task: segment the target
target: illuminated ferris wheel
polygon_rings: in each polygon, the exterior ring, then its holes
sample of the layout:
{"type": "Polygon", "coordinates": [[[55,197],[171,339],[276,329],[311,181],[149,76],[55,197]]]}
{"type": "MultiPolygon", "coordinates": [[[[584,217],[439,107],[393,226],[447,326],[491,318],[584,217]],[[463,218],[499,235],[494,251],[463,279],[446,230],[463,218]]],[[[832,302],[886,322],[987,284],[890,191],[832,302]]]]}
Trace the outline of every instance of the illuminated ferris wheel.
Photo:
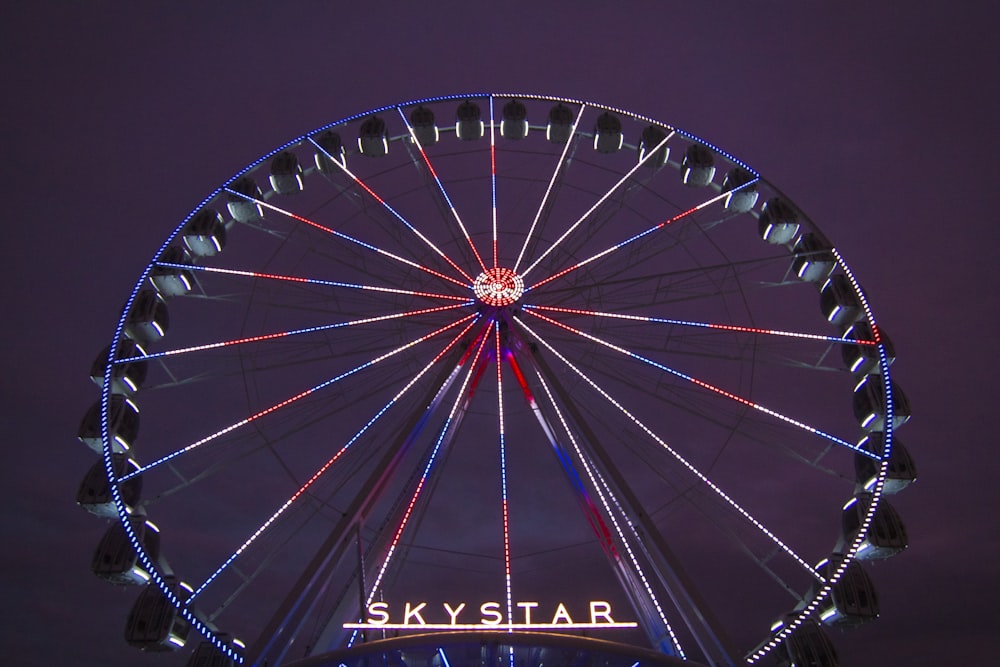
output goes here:
{"type": "Polygon", "coordinates": [[[894,352],[855,276],[830,240],[788,199],[737,157],[671,125],[602,104],[545,96],[484,93],[405,102],[346,117],[272,150],[211,192],[166,239],[134,285],[109,343],[90,373],[102,394],[82,420],[79,437],[100,456],[79,487],[78,503],[111,523],[93,556],[93,572],[115,584],[137,585],[138,596],[125,624],[127,642],[144,650],[178,650],[191,665],[361,665],[372,659],[411,667],[597,660],[610,664],[838,664],[824,627],[857,625],[878,616],[878,600],[862,561],[892,556],[907,547],[906,529],[885,498],[915,479],[914,465],[894,433],[910,416],[904,396],[889,378],[894,352]]]}

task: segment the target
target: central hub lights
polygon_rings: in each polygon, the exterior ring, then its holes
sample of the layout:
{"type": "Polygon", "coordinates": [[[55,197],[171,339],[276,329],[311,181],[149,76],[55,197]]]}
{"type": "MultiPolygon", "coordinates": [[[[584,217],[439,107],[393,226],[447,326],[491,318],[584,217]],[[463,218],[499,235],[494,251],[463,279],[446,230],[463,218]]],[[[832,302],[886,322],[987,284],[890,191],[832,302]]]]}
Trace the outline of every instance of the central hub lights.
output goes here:
{"type": "Polygon", "coordinates": [[[476,298],[483,304],[494,307],[504,307],[512,305],[524,294],[524,280],[512,270],[507,268],[495,267],[480,274],[475,280],[473,287],[476,298]]]}

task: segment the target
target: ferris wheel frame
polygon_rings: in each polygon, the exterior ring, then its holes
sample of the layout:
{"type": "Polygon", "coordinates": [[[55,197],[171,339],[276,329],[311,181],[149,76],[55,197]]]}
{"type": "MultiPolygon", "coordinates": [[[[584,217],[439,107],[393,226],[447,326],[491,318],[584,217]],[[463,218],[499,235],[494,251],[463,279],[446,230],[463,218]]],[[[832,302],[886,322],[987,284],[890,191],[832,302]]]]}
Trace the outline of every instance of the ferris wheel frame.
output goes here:
{"type": "MultiPolygon", "coordinates": [[[[286,152],[304,145],[321,152],[334,164],[335,174],[343,179],[344,188],[353,188],[364,197],[371,197],[372,206],[381,207],[381,215],[411,227],[406,213],[396,211],[390,198],[383,198],[348,166],[343,156],[327,152],[316,140],[325,131],[351,127],[383,114],[401,116],[409,134],[366,133],[362,127],[357,150],[351,152],[361,160],[390,150],[390,144],[409,141],[433,179],[422,184],[431,191],[438,188],[446,205],[441,208],[446,224],[456,223],[461,231],[455,238],[464,237],[470,247],[461,251],[479,261],[471,264],[447,256],[458,251],[454,238],[443,250],[422,236],[419,226],[411,229],[430,250],[423,248],[427,256],[437,256],[447,261],[428,272],[427,266],[408,267],[405,275],[420,275],[421,271],[439,281],[443,273],[470,289],[465,300],[460,302],[466,310],[475,314],[461,323],[488,321],[488,325],[477,324],[479,334],[472,344],[488,356],[487,344],[494,346],[499,376],[500,360],[506,353],[521,357],[535,374],[534,388],[549,392],[549,414],[538,421],[553,428],[564,416],[558,413],[559,406],[574,406],[567,398],[571,390],[551,381],[560,374],[550,367],[558,360],[566,377],[576,377],[573,392],[590,384],[595,396],[602,394],[613,407],[615,400],[586,371],[575,368],[573,360],[566,358],[539,332],[545,326],[561,327],[563,333],[585,339],[610,356],[630,359],[700,390],[739,403],[746,410],[756,411],[821,436],[839,446],[845,444],[856,453],[866,455],[861,447],[717,384],[664,365],[652,357],[613,342],[602,332],[592,333],[579,326],[555,320],[562,314],[599,317],[611,320],[646,317],[639,312],[592,310],[562,305],[561,302],[548,306],[529,303],[534,295],[544,293],[543,287],[579,270],[581,274],[606,256],[634,243],[637,246],[660,229],[695,216],[708,207],[716,207],[742,189],[766,189],[789,206],[795,206],[750,167],[713,144],[666,124],[622,109],[563,97],[542,96],[542,94],[474,93],[420,99],[371,109],[330,123],[288,142],[265,154],[214,190],[168,236],[140,275],[122,309],[107,355],[100,398],[100,450],[118,520],[152,583],[186,621],[224,655],[236,662],[242,662],[246,653],[190,607],[167,573],[147,552],[133,525],[133,509],[123,497],[122,484],[138,474],[136,470],[123,475],[115,458],[122,448],[115,443],[114,408],[115,369],[124,362],[116,356],[120,341],[141,336],[128,333],[136,318],[130,319],[157,269],[195,272],[199,264],[191,262],[187,269],[179,268],[187,262],[164,262],[163,259],[211,204],[239,197],[271,214],[290,216],[305,224],[317,225],[308,214],[297,214],[271,203],[262,194],[259,199],[233,190],[233,184],[286,152]],[[498,233],[497,179],[497,152],[507,130],[493,117],[497,106],[513,99],[534,103],[559,104],[575,110],[575,121],[555,171],[565,164],[570,147],[592,139],[595,150],[620,151],[626,133],[618,132],[618,148],[598,146],[606,138],[597,127],[591,132],[579,127],[584,112],[624,118],[632,127],[641,125],[662,129],[655,145],[637,142],[638,156],[634,168],[624,173],[589,210],[576,218],[553,242],[549,236],[547,250],[540,254],[528,251],[530,242],[539,239],[528,232],[518,253],[518,258],[509,269],[501,266],[496,245],[503,243],[503,229],[498,233]],[[697,204],[666,217],[658,226],[645,228],[620,240],[618,244],[584,256],[561,270],[553,270],[544,279],[532,281],[533,269],[549,257],[550,251],[561,252],[561,243],[590,221],[592,214],[625,184],[630,183],[640,171],[661,160],[660,170],[667,172],[670,141],[685,142],[685,145],[700,146],[731,167],[745,170],[752,179],[726,191],[712,176],[707,183],[715,189],[697,204]],[[476,242],[490,237],[484,226],[469,232],[404,112],[428,106],[441,109],[445,103],[484,102],[490,106],[489,122],[480,118],[479,136],[473,139],[489,142],[493,183],[492,253],[485,251],[480,255],[476,242]],[[514,341],[501,352],[501,326],[514,341]]],[[[804,597],[802,605],[770,636],[744,654],[731,655],[729,646],[705,649],[710,660],[744,660],[752,665],[783,643],[798,628],[824,613],[836,584],[841,580],[866,542],[884,493],[894,443],[894,429],[899,425],[893,391],[898,391],[890,378],[891,351],[882,337],[866,294],[836,247],[827,248],[835,267],[830,270],[843,278],[859,309],[858,320],[866,322],[873,339],[866,341],[876,353],[874,372],[870,374],[882,401],[882,414],[878,418],[883,440],[868,454],[877,463],[877,474],[865,489],[866,500],[860,524],[849,543],[842,545],[842,556],[824,577],[818,577],[816,591],[804,597]]],[[[782,332],[733,322],[698,322],[660,318],[668,326],[696,326],[715,330],[739,330],[744,335],[799,335],[799,332],[782,332]]],[[[603,462],[604,474],[613,481],[605,487],[609,491],[614,488],[620,492],[629,488],[628,482],[608,471],[608,461],[603,462]]],[[[577,428],[564,427],[572,439],[572,432],[585,430],[582,426],[588,420],[581,413],[569,419],[577,428]]],[[[825,337],[825,343],[857,344],[845,333],[825,337]]],[[[538,208],[534,222],[538,222],[557,177],[554,175],[538,208]]],[[[704,483],[715,485],[680,455],[674,456],[704,483]]],[[[722,494],[734,512],[749,517],[751,522],[757,523],[739,503],[722,494]]],[[[800,211],[795,210],[800,225],[818,233],[818,229],[800,211]]],[[[455,140],[462,142],[462,122],[473,122],[459,115],[454,128],[455,140]]],[[[659,439],[650,426],[633,417],[637,429],[659,439]]],[[[739,214],[758,217],[767,213],[759,205],[739,214]]],[[[241,341],[257,343],[268,336],[251,332],[241,341]]],[[[794,231],[791,239],[774,245],[791,248],[802,232],[794,231]]],[[[203,250],[204,267],[214,256],[210,247],[203,250]]],[[[665,543],[656,543],[657,551],[669,554],[671,550],[665,543]]],[[[645,535],[657,533],[653,524],[643,524],[645,535]]],[[[266,280],[265,272],[247,269],[256,274],[255,280],[266,280]]],[[[203,243],[213,243],[211,233],[199,237],[203,243]]],[[[651,178],[668,178],[654,167],[651,178]]],[[[537,126],[524,125],[524,133],[539,131],[537,126]]],[[[364,239],[352,238],[350,241],[364,249],[364,239]]],[[[272,179],[273,192],[280,192],[282,185],[272,179]]],[[[598,435],[584,438],[592,443],[602,440],[598,435]]],[[[130,356],[155,359],[155,353],[130,356]]],[[[346,236],[331,225],[325,230],[346,236]]],[[[504,394],[498,376],[498,395],[504,394]]],[[[822,335],[805,334],[806,337],[823,338],[822,335]]],[[[216,241],[216,253],[223,249],[216,241]]],[[[627,306],[641,301],[626,301],[627,306]]],[[[621,408],[628,417],[627,406],[621,408]]]]}

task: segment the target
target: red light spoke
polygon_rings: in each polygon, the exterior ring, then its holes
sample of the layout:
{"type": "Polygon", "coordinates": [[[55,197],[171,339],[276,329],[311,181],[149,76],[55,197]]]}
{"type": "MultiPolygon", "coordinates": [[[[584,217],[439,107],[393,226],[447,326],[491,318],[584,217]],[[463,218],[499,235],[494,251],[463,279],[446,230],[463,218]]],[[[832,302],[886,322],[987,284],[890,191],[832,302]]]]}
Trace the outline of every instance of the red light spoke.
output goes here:
{"type": "Polygon", "coordinates": [[[875,341],[859,340],[843,337],[742,326],[663,318],[579,309],[525,304],[522,308],[533,310],[635,321],[728,331],[767,335],[863,345],[876,345],[875,341]]]}
{"type": "Polygon", "coordinates": [[[301,277],[252,271],[166,262],[157,262],[157,266],[160,267],[246,277],[260,279],[343,288],[355,289],[375,292],[425,297],[446,300],[468,302],[468,297],[428,292],[401,289],[328,280],[301,277]]]}
{"type": "Polygon", "coordinates": [[[501,497],[503,532],[506,599],[508,624],[512,622],[513,616],[511,562],[508,503],[507,466],[502,379],[502,363],[503,359],[500,336],[500,329],[498,325],[495,329],[495,356],[498,404],[498,427],[501,482],[501,497]]]}
{"type": "Polygon", "coordinates": [[[749,521],[816,579],[820,580],[818,572],[765,526],[705,475],[670,446],[651,429],[636,417],[611,395],[523,322],[521,319],[517,318],[518,323],[543,346],[550,351],[578,376],[620,412],[666,451],[685,468],[699,479],[743,517],[749,521]]]}
{"type": "Polygon", "coordinates": [[[370,605],[380,591],[380,586],[404,531],[425,485],[446,437],[450,434],[452,422],[461,405],[467,402],[466,390],[469,386],[470,381],[477,369],[480,356],[489,337],[488,327],[486,332],[480,336],[473,360],[470,365],[447,419],[439,432],[439,436],[424,468],[421,476],[400,521],[378,573],[370,589],[365,605],[370,605]]]}
{"type": "Polygon", "coordinates": [[[861,447],[754,402],[689,375],[659,363],[633,352],[575,328],[552,319],[533,310],[524,311],[551,324],[646,364],[699,386],[705,389],[775,418],[779,420],[853,450],[859,452],[867,454],[861,447]]]}
{"type": "MultiPolygon", "coordinates": [[[[552,275],[534,284],[524,291],[530,291],[580,268],[636,241],[664,227],[680,220],[708,206],[721,200],[730,195],[732,191],[727,191],[709,199],[671,218],[645,230],[629,238],[552,275]]],[[[741,187],[748,187],[760,179],[755,179],[741,187]]],[[[652,151],[650,155],[656,152],[652,151]]]]}
{"type": "MultiPolygon", "coordinates": [[[[459,273],[465,279],[471,283],[472,278],[406,219],[391,206],[366,183],[339,161],[328,155],[333,163],[359,186],[411,231],[459,273]]],[[[319,150],[324,150],[316,142],[309,139],[319,150]]]]}
{"type": "Polygon", "coordinates": [[[430,268],[387,251],[321,224],[266,202],[234,191],[226,187],[228,193],[235,195],[281,214],[291,219],[298,221],[341,239],[358,245],[376,253],[458,285],[468,289],[469,285],[430,268]]]}
{"type": "Polygon", "coordinates": [[[160,458],[120,478],[120,483],[127,480],[217,439],[222,436],[260,419],[360,371],[383,361],[448,330],[477,317],[477,314],[470,314],[450,324],[446,325],[359,365],[319,384],[225,427],[214,433],[160,458]]]}
{"type": "Polygon", "coordinates": [[[392,320],[457,309],[473,304],[469,299],[460,304],[442,306],[354,320],[343,322],[259,335],[169,350],[118,360],[118,363],[167,357],[194,352],[198,352],[239,345],[278,339],[292,336],[392,320]]]}
{"type": "Polygon", "coordinates": [[[196,597],[248,548],[258,538],[294,503],[319,479],[323,476],[336,461],[376,422],[434,366],[463,338],[476,322],[472,321],[456,336],[418,373],[398,392],[359,430],[290,497],[262,524],[251,534],[249,538],[226,559],[191,595],[188,600],[189,603],[196,597]]]}
{"type": "Polygon", "coordinates": [[[419,141],[413,129],[401,108],[396,107],[405,124],[412,140],[440,191],[452,215],[459,227],[470,247],[476,259],[483,271],[488,270],[473,242],[453,203],[450,199],[424,148],[419,141]]]}

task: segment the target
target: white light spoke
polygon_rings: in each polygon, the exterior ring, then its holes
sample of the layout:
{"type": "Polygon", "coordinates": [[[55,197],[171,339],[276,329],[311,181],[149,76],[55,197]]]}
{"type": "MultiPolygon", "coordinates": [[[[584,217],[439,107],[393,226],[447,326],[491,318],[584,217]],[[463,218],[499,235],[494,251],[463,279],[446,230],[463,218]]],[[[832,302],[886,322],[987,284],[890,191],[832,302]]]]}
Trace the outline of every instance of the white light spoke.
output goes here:
{"type": "Polygon", "coordinates": [[[534,234],[536,228],[545,209],[550,195],[561,171],[566,162],[566,157],[576,135],[577,128],[586,106],[582,103],[572,127],[569,138],[566,142],[563,149],[529,229],[526,235],[520,251],[514,266],[514,271],[517,271],[527,249],[529,243],[534,234]]]}
{"type": "Polygon", "coordinates": [[[814,577],[818,580],[822,580],[817,571],[792,549],[718,486],[635,416],[588,376],[523,322],[519,318],[517,322],[540,343],[562,361],[565,365],[641,430],[657,443],[685,468],[707,486],[783,551],[814,577]]]}
{"type": "Polygon", "coordinates": [[[522,277],[526,276],[551,252],[561,243],[601,205],[625,183],[639,169],[654,155],[674,136],[675,132],[672,131],[651,151],[644,156],[618,181],[603,195],[575,222],[527,268],[521,273],[522,277]]]}

